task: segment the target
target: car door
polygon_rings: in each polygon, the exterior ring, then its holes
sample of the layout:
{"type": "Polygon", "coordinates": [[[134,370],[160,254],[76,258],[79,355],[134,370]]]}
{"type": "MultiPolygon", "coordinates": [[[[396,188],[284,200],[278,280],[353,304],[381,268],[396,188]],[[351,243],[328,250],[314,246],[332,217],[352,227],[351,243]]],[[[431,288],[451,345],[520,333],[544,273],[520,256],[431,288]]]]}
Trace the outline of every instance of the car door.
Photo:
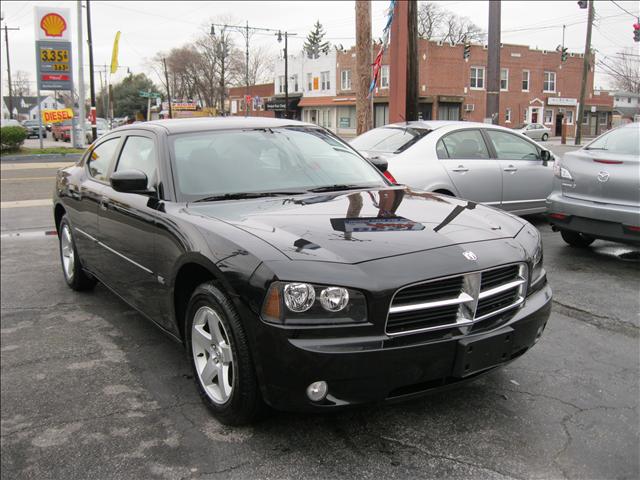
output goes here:
{"type": "Polygon", "coordinates": [[[120,135],[106,138],[87,150],[82,163],[84,171],[77,184],[70,184],[68,193],[72,224],[74,231],[74,238],[79,255],[85,267],[94,272],[98,272],[101,255],[98,245],[98,213],[103,191],[108,184],[108,174],[121,140],[120,135]]]}
{"type": "Polygon", "coordinates": [[[100,269],[112,288],[134,306],[150,316],[155,316],[158,302],[153,293],[158,290],[157,286],[155,250],[158,225],[156,219],[161,213],[158,207],[158,148],[156,139],[154,134],[142,131],[126,134],[113,171],[136,169],[147,173],[149,194],[126,193],[115,191],[109,184],[103,188],[98,218],[98,232],[100,241],[104,251],[100,269]]]}
{"type": "Polygon", "coordinates": [[[493,129],[483,129],[491,148],[492,157],[496,159],[502,173],[502,209],[522,214],[545,210],[545,200],[551,192],[553,183],[553,161],[543,162],[541,158],[541,148],[531,141],[511,132],[493,129]]]}
{"type": "Polygon", "coordinates": [[[497,162],[490,158],[489,151],[482,135],[479,129],[463,129],[444,134],[437,142],[436,149],[439,160],[445,168],[460,197],[470,200],[496,206],[500,206],[502,194],[502,176],[500,168],[497,162]]]}

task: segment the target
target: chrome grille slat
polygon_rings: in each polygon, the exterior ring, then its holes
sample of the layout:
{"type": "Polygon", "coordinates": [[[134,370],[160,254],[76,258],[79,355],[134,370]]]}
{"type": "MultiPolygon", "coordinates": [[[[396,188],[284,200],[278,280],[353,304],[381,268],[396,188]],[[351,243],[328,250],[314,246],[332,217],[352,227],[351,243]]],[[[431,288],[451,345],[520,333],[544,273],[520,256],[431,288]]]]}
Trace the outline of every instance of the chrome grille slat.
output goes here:
{"type": "Polygon", "coordinates": [[[443,329],[460,328],[464,334],[477,322],[502,314],[523,304],[527,282],[527,266],[523,262],[476,272],[471,272],[454,276],[431,280],[401,288],[393,296],[387,317],[386,332],[389,336],[404,335],[443,329]]]}

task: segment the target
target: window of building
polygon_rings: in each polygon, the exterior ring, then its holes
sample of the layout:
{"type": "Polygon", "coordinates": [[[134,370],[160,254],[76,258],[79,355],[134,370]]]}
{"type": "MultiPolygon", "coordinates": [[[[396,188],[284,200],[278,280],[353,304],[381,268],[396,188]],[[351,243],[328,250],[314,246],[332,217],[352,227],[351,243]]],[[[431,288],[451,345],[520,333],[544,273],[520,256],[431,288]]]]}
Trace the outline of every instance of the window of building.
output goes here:
{"type": "Polygon", "coordinates": [[[582,123],[583,125],[587,125],[589,121],[589,113],[587,112],[583,112],[583,119],[582,123]]]}
{"type": "Polygon", "coordinates": [[[473,89],[484,89],[484,74],[485,70],[484,67],[471,67],[470,74],[470,87],[473,89]]]}
{"type": "Polygon", "coordinates": [[[605,113],[600,113],[599,116],[599,123],[601,126],[606,125],[607,125],[607,114],[605,113]]]}
{"type": "Polygon", "coordinates": [[[388,88],[389,86],[389,65],[384,65],[381,67],[380,76],[380,88],[388,88]]]}
{"type": "Polygon", "coordinates": [[[627,97],[627,102],[630,103],[631,103],[631,97],[627,97]]]}
{"type": "Polygon", "coordinates": [[[351,71],[350,69],[346,69],[341,71],[341,89],[344,90],[351,90],[351,71]]]}
{"type": "Polygon", "coordinates": [[[341,129],[354,129],[356,126],[356,115],[355,106],[339,106],[337,113],[337,119],[336,126],[341,129]]]}
{"type": "Polygon", "coordinates": [[[297,74],[291,76],[292,81],[294,88],[293,92],[297,92],[299,91],[298,76],[297,74]]]}
{"type": "Polygon", "coordinates": [[[388,104],[375,104],[374,107],[374,126],[378,127],[389,124],[389,109],[388,104]]]}
{"type": "Polygon", "coordinates": [[[507,108],[505,111],[505,122],[507,123],[511,123],[511,118],[512,112],[511,108],[507,108]]]}
{"type": "Polygon", "coordinates": [[[565,113],[566,117],[565,116],[567,124],[573,124],[573,111],[571,110],[567,110],[565,113]]]}
{"type": "Polygon", "coordinates": [[[556,90],[556,74],[555,72],[545,71],[544,74],[543,91],[546,92],[555,92],[556,90]]]}
{"type": "Polygon", "coordinates": [[[553,110],[545,110],[544,117],[544,123],[547,124],[551,124],[553,120],[553,110]]]}
{"type": "Polygon", "coordinates": [[[500,72],[500,90],[503,91],[507,91],[508,89],[508,78],[509,70],[505,68],[502,68],[500,72]]]}
{"type": "Polygon", "coordinates": [[[330,72],[328,71],[324,71],[326,72],[321,72],[321,90],[330,90],[331,86],[330,85],[330,72]]]}
{"type": "Polygon", "coordinates": [[[313,77],[312,73],[307,73],[307,89],[308,91],[312,91],[313,89],[313,77]]]}
{"type": "Polygon", "coordinates": [[[285,78],[284,76],[280,76],[278,77],[279,89],[279,93],[284,93],[285,91],[285,78]]]}

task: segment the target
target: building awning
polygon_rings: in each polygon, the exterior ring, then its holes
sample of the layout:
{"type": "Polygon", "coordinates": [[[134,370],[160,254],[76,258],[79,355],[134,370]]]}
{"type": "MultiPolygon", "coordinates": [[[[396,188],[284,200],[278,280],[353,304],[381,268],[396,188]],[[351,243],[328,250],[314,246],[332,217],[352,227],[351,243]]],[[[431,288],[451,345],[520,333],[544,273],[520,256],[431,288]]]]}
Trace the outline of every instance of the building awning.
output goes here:
{"type": "MultiPolygon", "coordinates": [[[[285,111],[286,104],[284,96],[283,98],[275,98],[266,102],[265,105],[265,109],[268,111],[285,111]]],[[[300,97],[295,97],[293,98],[289,98],[289,103],[288,110],[293,110],[299,107],[300,97]]]]}
{"type": "MultiPolygon", "coordinates": [[[[322,97],[305,97],[301,99],[298,105],[300,107],[322,106],[349,105],[345,101],[339,102],[334,101],[335,99],[341,97],[327,96],[322,97]]],[[[353,103],[355,105],[355,98],[353,103]]]]}

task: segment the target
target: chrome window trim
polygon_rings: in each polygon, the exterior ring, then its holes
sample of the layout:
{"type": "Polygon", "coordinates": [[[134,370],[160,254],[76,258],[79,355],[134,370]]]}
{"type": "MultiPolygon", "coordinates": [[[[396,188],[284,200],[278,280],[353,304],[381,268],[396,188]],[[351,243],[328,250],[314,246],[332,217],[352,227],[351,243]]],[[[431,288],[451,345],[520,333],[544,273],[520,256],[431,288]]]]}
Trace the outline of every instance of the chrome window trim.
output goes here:
{"type": "Polygon", "coordinates": [[[526,292],[528,280],[528,265],[523,262],[515,262],[485,269],[451,275],[413,283],[400,288],[394,292],[390,302],[385,322],[385,334],[390,337],[402,336],[452,328],[461,328],[462,333],[467,333],[473,324],[515,308],[523,306],[526,298],[526,292]],[[387,328],[390,314],[395,313],[400,313],[404,311],[414,311],[456,304],[460,304],[456,322],[398,332],[388,332],[387,328]],[[458,277],[463,277],[462,290],[457,298],[397,307],[392,307],[397,294],[401,291],[416,286],[458,277]],[[518,288],[518,296],[515,302],[499,309],[488,313],[480,317],[476,317],[476,311],[479,300],[493,296],[514,288],[518,288]],[[509,267],[514,265],[519,266],[518,279],[481,292],[481,277],[482,273],[509,267]],[[431,305],[427,307],[414,308],[421,305],[431,305]],[[415,307],[405,310],[399,310],[404,307],[415,307]],[[465,300],[460,300],[464,296],[465,300]]]}

